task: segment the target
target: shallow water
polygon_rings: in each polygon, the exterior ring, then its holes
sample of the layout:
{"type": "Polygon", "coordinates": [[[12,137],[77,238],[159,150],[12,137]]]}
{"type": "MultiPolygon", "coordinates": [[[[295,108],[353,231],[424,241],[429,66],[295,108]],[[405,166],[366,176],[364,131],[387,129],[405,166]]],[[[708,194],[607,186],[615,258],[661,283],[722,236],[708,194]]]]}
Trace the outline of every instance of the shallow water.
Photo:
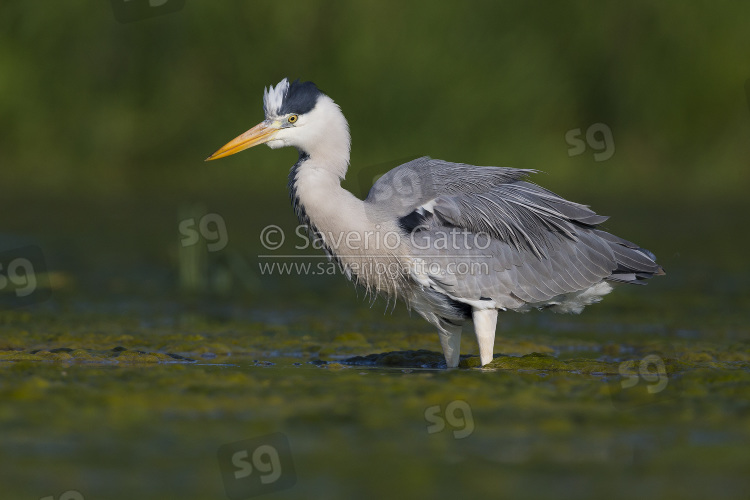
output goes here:
{"type": "MultiPolygon", "coordinates": [[[[26,307],[0,311],[0,497],[18,499],[168,499],[247,498],[267,492],[270,498],[580,498],[749,498],[750,482],[750,328],[746,319],[748,270],[734,242],[724,241],[721,260],[705,264],[700,253],[658,252],[669,274],[646,287],[622,287],[578,317],[543,313],[501,316],[494,363],[488,368],[476,368],[476,344],[469,331],[464,332],[462,369],[442,370],[437,336],[428,325],[399,306],[386,312],[382,301],[371,307],[339,277],[282,278],[259,284],[262,290],[186,295],[172,291],[174,259],[133,252],[144,244],[116,239],[111,248],[92,241],[87,259],[68,253],[52,232],[47,244],[51,270],[59,273],[51,299],[26,307]],[[127,263],[118,271],[101,271],[111,262],[127,263]]],[[[658,249],[686,248],[687,234],[645,235],[658,249]]],[[[149,226],[159,246],[171,240],[149,226]]]]}

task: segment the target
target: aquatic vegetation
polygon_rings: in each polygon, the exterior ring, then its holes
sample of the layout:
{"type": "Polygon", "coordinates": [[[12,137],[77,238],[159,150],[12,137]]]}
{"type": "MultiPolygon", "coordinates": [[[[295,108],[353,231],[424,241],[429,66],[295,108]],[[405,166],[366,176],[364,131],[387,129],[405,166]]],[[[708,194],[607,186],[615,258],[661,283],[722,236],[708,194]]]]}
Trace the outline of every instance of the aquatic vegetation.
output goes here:
{"type": "MultiPolygon", "coordinates": [[[[447,370],[433,331],[401,310],[381,316],[355,307],[343,314],[336,304],[351,292],[332,288],[330,304],[302,297],[293,311],[277,305],[275,296],[237,305],[241,318],[217,311],[212,303],[186,308],[169,304],[130,302],[113,313],[111,304],[84,303],[83,308],[0,311],[0,428],[5,430],[1,453],[0,481],[10,498],[39,498],[75,488],[86,498],[199,499],[224,495],[216,454],[220,446],[278,432],[287,436],[297,476],[295,487],[275,493],[280,498],[295,498],[334,483],[340,497],[387,497],[396,488],[407,497],[459,497],[468,493],[495,498],[499,487],[510,498],[530,499],[548,496],[549,486],[539,476],[563,484],[586,483],[589,495],[607,496],[615,487],[624,496],[684,499],[731,496],[746,490],[750,440],[750,333],[731,310],[720,325],[712,315],[696,316],[690,308],[658,317],[643,313],[643,298],[625,293],[590,314],[571,318],[533,314],[504,320],[495,350],[503,353],[481,369],[475,345],[467,338],[458,370],[447,370]],[[663,485],[644,494],[640,484],[663,485]],[[137,470],[138,483],[131,482],[130,473],[137,470]]],[[[676,290],[662,302],[679,303],[684,292],[676,290]]]]}

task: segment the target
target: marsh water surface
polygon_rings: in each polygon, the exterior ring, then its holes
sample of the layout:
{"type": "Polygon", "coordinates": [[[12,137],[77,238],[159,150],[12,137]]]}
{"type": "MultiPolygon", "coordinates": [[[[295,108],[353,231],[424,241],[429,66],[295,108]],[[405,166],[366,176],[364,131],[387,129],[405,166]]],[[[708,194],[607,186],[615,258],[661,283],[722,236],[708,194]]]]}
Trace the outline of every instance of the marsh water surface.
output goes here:
{"type": "MultiPolygon", "coordinates": [[[[340,276],[258,278],[257,289],[191,294],[176,292],[175,210],[161,209],[152,217],[91,232],[85,256],[77,243],[50,235],[44,242],[54,290],[48,301],[0,312],[0,497],[11,499],[201,499],[246,498],[265,492],[269,498],[657,498],[662,499],[747,498],[750,493],[750,333],[746,316],[748,268],[732,242],[724,241],[722,262],[705,264],[702,253],[679,253],[690,238],[641,231],[669,273],[646,287],[622,287],[578,317],[535,313],[501,316],[494,363],[477,369],[476,345],[469,330],[464,333],[461,369],[444,370],[437,336],[422,319],[377,301],[372,307],[340,276]],[[123,227],[155,235],[156,249],[141,247],[122,234],[123,227]]],[[[250,242],[245,253],[250,263],[255,250],[250,242]]]]}

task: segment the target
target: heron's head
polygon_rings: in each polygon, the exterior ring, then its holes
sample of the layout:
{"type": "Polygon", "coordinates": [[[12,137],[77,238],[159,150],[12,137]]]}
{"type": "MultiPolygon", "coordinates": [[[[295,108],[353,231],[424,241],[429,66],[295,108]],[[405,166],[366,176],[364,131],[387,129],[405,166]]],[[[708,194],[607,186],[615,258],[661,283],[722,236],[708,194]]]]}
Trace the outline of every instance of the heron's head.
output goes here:
{"type": "Polygon", "coordinates": [[[347,159],[349,150],[349,135],[348,126],[338,105],[329,97],[321,92],[314,83],[295,81],[291,83],[285,77],[278,85],[267,88],[264,93],[264,104],[265,120],[226,144],[207,159],[212,160],[231,155],[259,144],[265,144],[274,149],[291,145],[309,154],[317,150],[329,153],[336,149],[332,143],[345,143],[347,159]]]}

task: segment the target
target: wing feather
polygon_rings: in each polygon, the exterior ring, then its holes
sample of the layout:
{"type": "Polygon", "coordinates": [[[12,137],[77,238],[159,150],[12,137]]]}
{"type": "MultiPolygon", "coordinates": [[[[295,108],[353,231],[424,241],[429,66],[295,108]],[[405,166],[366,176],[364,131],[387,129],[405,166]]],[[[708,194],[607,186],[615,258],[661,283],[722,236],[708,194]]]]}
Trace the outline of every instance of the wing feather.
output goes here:
{"type": "Polygon", "coordinates": [[[445,270],[451,262],[485,261],[489,270],[483,275],[446,275],[444,271],[429,277],[455,300],[482,300],[490,298],[501,305],[519,300],[531,304],[539,304],[573,292],[584,291],[604,280],[637,283],[663,272],[651,253],[630,242],[597,228],[608,217],[597,214],[587,206],[569,201],[546,189],[525,180],[534,170],[475,166],[445,162],[424,157],[405,164],[387,173],[373,187],[366,201],[380,213],[388,212],[400,221],[404,231],[419,231],[426,241],[436,241],[441,233],[458,230],[491,237],[490,246],[483,249],[463,247],[437,251],[434,247],[414,251],[415,255],[445,270]],[[409,179],[410,189],[395,189],[394,184],[409,179]]]}

